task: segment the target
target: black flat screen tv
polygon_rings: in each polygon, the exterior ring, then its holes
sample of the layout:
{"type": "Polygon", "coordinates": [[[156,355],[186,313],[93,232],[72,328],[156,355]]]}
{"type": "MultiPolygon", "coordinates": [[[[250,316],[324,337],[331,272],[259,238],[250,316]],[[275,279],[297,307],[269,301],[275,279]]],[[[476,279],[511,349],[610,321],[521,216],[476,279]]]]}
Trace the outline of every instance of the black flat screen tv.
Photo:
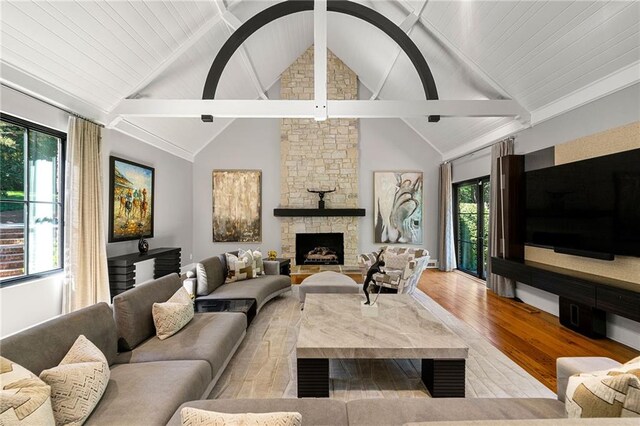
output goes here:
{"type": "Polygon", "coordinates": [[[526,172],[526,223],[525,244],[552,248],[559,252],[613,260],[614,255],[640,256],[640,149],[629,151],[526,172]]]}

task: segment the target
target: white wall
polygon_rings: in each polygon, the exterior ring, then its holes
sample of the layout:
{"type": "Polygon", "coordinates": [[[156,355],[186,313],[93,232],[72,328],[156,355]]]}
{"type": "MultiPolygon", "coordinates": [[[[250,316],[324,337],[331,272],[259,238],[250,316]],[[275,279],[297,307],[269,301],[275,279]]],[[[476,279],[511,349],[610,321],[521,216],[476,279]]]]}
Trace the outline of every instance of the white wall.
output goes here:
{"type": "MultiPolygon", "coordinates": [[[[521,132],[516,135],[515,148],[516,154],[525,154],[634,122],[640,120],[640,83],[632,86],[521,132]]],[[[490,174],[490,150],[486,149],[470,156],[453,161],[453,181],[457,182],[490,174]]],[[[607,337],[640,350],[640,324],[622,317],[609,314],[607,318],[607,337]]],[[[557,296],[547,292],[519,283],[516,289],[516,296],[531,305],[557,316],[559,309],[557,296]]]]}
{"type": "MultiPolygon", "coordinates": [[[[108,180],[109,176],[108,156],[112,154],[156,167],[155,237],[149,240],[151,247],[172,246],[182,247],[182,264],[186,265],[192,252],[192,222],[193,202],[191,189],[192,181],[192,164],[170,154],[122,134],[111,130],[103,130],[103,166],[105,237],[108,231],[108,180]]],[[[61,314],[62,304],[62,274],[55,274],[41,279],[30,280],[6,287],[0,288],[0,336],[5,336],[61,314]]],[[[58,109],[8,88],[0,86],[0,110],[5,113],[67,133],[68,114],[58,109]]],[[[107,250],[108,256],[137,251],[137,241],[108,244],[107,250]]],[[[153,268],[142,264],[141,273],[137,278],[139,282],[149,278],[153,268]]]]}
{"type": "MultiPolygon", "coordinates": [[[[280,220],[273,216],[273,209],[280,205],[280,119],[237,119],[211,143],[196,155],[193,170],[193,195],[194,201],[193,222],[194,262],[226,251],[259,246],[265,251],[273,249],[281,253],[280,220]],[[215,169],[262,169],[262,242],[254,244],[232,243],[212,243],[212,216],[211,173],[215,169]]],[[[361,119],[360,126],[359,206],[366,209],[366,216],[359,219],[359,252],[374,251],[381,244],[375,244],[373,232],[373,170],[416,170],[424,172],[424,245],[433,255],[437,252],[438,166],[442,160],[441,156],[403,122],[398,119],[361,119]]],[[[269,91],[269,99],[279,99],[279,84],[275,84],[269,91]]],[[[359,89],[360,97],[368,99],[371,94],[361,85],[359,89]]]]}

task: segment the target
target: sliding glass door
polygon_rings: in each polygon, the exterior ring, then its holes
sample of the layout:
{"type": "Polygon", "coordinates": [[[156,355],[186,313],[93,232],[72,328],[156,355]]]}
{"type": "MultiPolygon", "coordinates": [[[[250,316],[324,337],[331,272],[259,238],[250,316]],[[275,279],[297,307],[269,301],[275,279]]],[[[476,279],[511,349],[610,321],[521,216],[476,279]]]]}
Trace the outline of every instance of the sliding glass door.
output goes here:
{"type": "Polygon", "coordinates": [[[454,184],[454,211],[456,252],[458,269],[473,275],[479,278],[486,279],[486,268],[488,256],[489,210],[490,188],[489,176],[454,184]]]}

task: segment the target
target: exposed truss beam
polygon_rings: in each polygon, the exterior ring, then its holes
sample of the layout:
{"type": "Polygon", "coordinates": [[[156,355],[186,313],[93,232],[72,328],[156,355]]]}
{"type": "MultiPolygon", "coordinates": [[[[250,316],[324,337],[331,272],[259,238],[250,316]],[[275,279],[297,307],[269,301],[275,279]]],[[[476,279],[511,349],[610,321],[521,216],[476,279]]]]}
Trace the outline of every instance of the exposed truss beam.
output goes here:
{"type": "MultiPolygon", "coordinates": [[[[243,44],[238,50],[241,60],[250,79],[260,98],[267,100],[268,98],[260,82],[254,67],[249,56],[245,45],[243,44]]],[[[242,25],[242,21],[229,11],[222,0],[216,0],[215,4],[223,21],[227,26],[230,32],[230,34],[242,25]]]]}
{"type": "Polygon", "coordinates": [[[316,121],[323,121],[327,119],[327,0],[315,0],[314,5],[314,83],[315,117],[316,121]]]}
{"type": "MultiPolygon", "coordinates": [[[[443,33],[439,31],[433,23],[420,13],[419,16],[419,21],[436,40],[441,43],[473,72],[477,75],[494,90],[506,99],[513,99],[517,102],[502,86],[489,75],[476,63],[449,40],[443,33]]],[[[526,124],[530,122],[531,116],[527,109],[520,105],[522,115],[518,117],[519,121],[526,124]]],[[[407,11],[412,11],[414,7],[406,0],[399,0],[399,4],[407,11]]]]}
{"type": "MultiPolygon", "coordinates": [[[[387,81],[389,76],[396,64],[399,57],[402,52],[402,48],[398,48],[394,57],[387,68],[377,87],[372,93],[371,100],[376,100],[387,81]]],[[[426,6],[428,0],[424,0],[421,5],[420,10],[416,13],[415,9],[406,17],[400,25],[400,28],[409,35],[414,26],[419,20],[419,18],[426,6]]]]}
{"type": "MultiPolygon", "coordinates": [[[[122,101],[115,113],[124,118],[130,117],[185,118],[198,118],[203,115],[232,118],[316,118],[316,101],[282,100],[177,100],[153,99],[131,99],[122,101]]],[[[434,115],[449,117],[517,117],[521,112],[517,102],[509,100],[441,100],[419,101],[395,101],[327,100],[327,118],[383,118],[424,117],[434,115]]]]}

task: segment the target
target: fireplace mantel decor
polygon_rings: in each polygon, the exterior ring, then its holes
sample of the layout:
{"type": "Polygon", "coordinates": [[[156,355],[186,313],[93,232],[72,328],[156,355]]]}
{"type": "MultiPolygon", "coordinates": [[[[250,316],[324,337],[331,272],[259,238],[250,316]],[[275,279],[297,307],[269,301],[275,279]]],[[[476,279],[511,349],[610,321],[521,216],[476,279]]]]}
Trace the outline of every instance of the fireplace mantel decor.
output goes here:
{"type": "Polygon", "coordinates": [[[321,209],[315,208],[274,208],[274,216],[279,217],[352,217],[365,216],[366,210],[363,208],[325,208],[321,209]]]}

